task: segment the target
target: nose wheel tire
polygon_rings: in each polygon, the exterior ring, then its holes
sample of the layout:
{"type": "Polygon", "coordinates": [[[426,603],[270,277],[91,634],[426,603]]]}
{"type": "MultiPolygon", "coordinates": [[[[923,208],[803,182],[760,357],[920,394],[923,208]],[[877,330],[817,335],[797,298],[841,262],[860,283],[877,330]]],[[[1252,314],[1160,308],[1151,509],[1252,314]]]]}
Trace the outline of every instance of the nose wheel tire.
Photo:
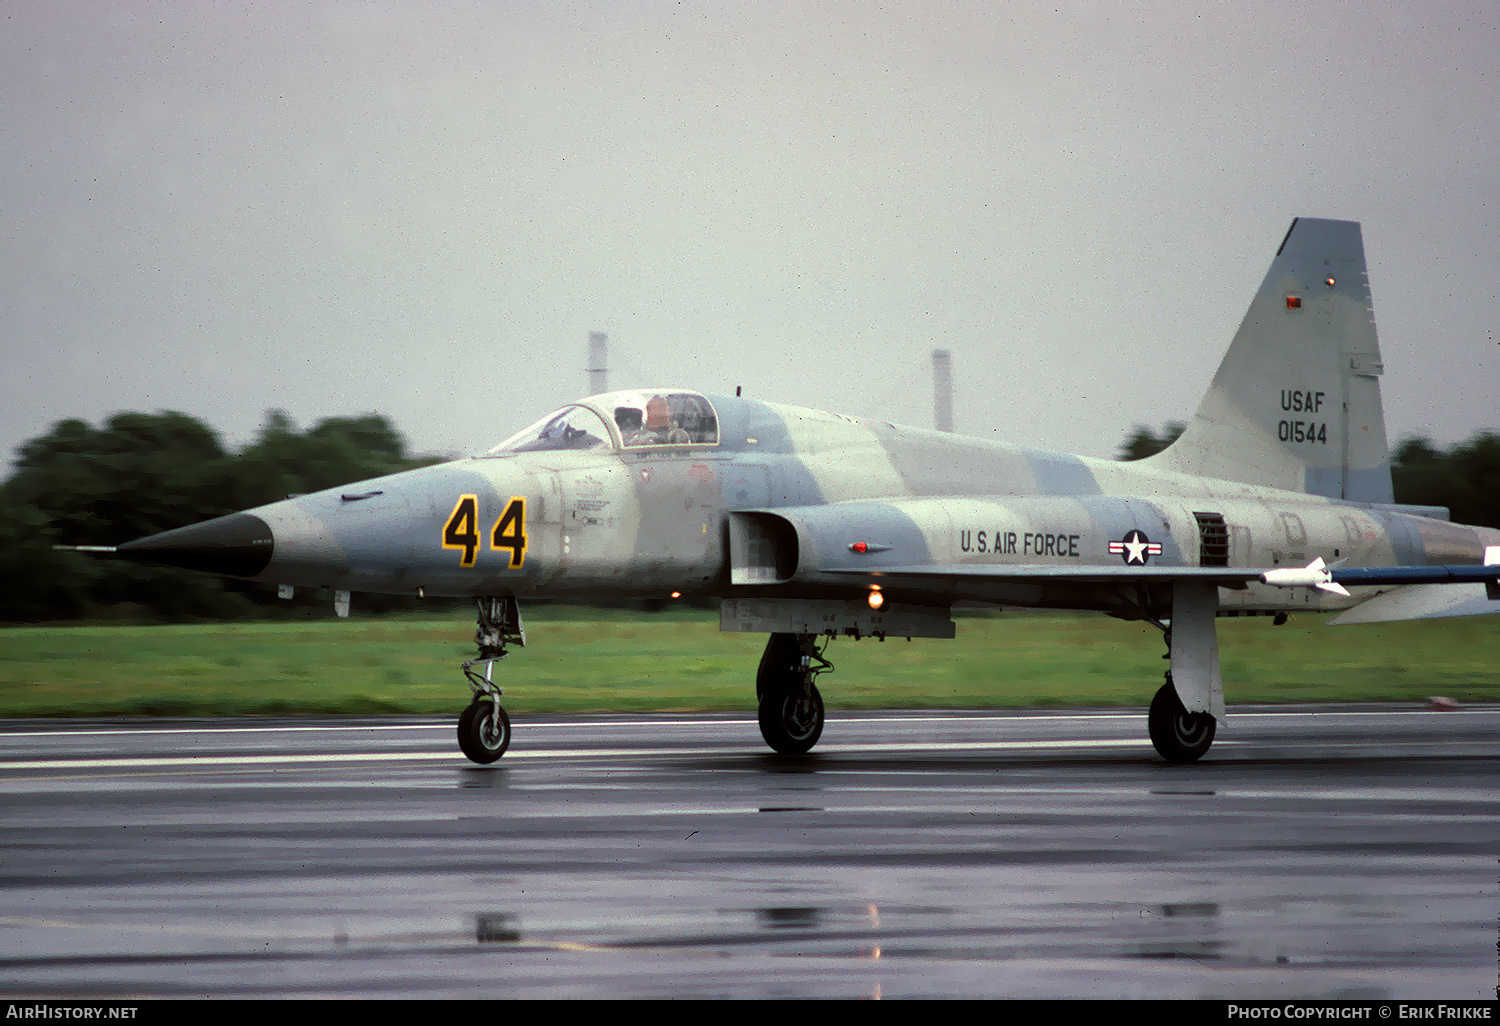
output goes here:
{"type": "Polygon", "coordinates": [[[1188,713],[1182,706],[1173,685],[1170,681],[1161,687],[1153,698],[1148,715],[1148,727],[1151,740],[1158,753],[1168,762],[1187,763],[1197,761],[1207,752],[1215,736],[1216,722],[1213,716],[1206,712],[1188,713]]]}
{"type": "Polygon", "coordinates": [[[809,684],[804,688],[795,688],[766,693],[761,696],[758,708],[758,721],[763,738],[772,749],[783,754],[804,754],[818,742],[824,723],[824,707],[822,698],[816,686],[809,684]]]}
{"type": "Polygon", "coordinates": [[[488,699],[480,699],[469,705],[460,716],[457,729],[458,743],[464,755],[477,764],[489,764],[498,760],[507,750],[511,737],[511,728],[508,716],[503,708],[488,699]]]}

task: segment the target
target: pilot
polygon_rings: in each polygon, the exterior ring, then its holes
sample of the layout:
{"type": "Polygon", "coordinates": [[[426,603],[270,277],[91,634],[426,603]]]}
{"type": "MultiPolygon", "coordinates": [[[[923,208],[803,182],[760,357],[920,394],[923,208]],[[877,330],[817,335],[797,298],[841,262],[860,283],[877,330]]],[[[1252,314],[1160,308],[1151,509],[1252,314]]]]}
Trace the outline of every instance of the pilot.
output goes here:
{"type": "Polygon", "coordinates": [[[687,444],[690,440],[690,436],[679,424],[672,420],[666,398],[654,395],[646,404],[645,428],[653,434],[654,444],[687,444]]]}
{"type": "Polygon", "coordinates": [[[630,447],[656,445],[662,442],[661,431],[651,424],[649,405],[645,413],[643,422],[643,411],[639,408],[628,406],[616,407],[616,423],[620,426],[623,444],[630,447]]]}

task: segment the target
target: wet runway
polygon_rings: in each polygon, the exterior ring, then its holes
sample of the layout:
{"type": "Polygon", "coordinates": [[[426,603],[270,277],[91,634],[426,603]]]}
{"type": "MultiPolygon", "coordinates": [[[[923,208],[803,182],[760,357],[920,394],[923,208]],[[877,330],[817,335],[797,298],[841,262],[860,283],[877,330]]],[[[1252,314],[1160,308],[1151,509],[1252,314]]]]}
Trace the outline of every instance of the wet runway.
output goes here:
{"type": "Polygon", "coordinates": [[[0,723],[0,991],[11,997],[837,997],[1493,998],[1500,970],[1500,706],[1435,713],[1374,707],[1235,708],[1206,761],[1188,768],[1160,763],[1146,739],[1145,713],[834,713],[815,753],[792,759],[763,750],[753,718],[741,716],[516,717],[512,751],[493,768],[472,767],[456,751],[451,720],[396,718],[0,723]]]}

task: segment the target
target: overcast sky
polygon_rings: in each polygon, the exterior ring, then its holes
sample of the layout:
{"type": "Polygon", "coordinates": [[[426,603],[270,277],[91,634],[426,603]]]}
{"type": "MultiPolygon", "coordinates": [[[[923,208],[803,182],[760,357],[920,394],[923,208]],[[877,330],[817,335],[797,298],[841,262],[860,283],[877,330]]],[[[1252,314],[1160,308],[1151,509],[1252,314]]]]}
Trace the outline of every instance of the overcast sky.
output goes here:
{"type": "Polygon", "coordinates": [[[0,460],[63,417],[97,421],[118,410],[184,410],[243,445],[275,407],[307,426],[323,416],[386,413],[420,453],[480,450],[586,390],[587,333],[609,333],[613,386],[671,383],[931,427],[930,351],[952,351],[959,431],[1110,457],[1132,425],[1190,417],[1292,217],[1319,216],[1362,221],[1386,370],[1383,384],[1390,437],[1421,433],[1449,445],[1500,423],[1500,4],[1477,2],[852,2],[264,2],[236,4],[8,0],[0,10],[0,460]]]}

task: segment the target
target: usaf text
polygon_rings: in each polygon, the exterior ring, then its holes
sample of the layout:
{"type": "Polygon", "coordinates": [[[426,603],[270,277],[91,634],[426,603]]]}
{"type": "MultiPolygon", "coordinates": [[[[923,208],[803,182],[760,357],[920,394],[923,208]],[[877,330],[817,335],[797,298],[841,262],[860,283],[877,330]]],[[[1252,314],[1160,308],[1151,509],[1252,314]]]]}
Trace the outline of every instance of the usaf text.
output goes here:
{"type": "Polygon", "coordinates": [[[965,529],[959,531],[959,549],[966,553],[1046,556],[1078,558],[1079,554],[1079,534],[1028,533],[1008,532],[990,532],[965,529]]]}

